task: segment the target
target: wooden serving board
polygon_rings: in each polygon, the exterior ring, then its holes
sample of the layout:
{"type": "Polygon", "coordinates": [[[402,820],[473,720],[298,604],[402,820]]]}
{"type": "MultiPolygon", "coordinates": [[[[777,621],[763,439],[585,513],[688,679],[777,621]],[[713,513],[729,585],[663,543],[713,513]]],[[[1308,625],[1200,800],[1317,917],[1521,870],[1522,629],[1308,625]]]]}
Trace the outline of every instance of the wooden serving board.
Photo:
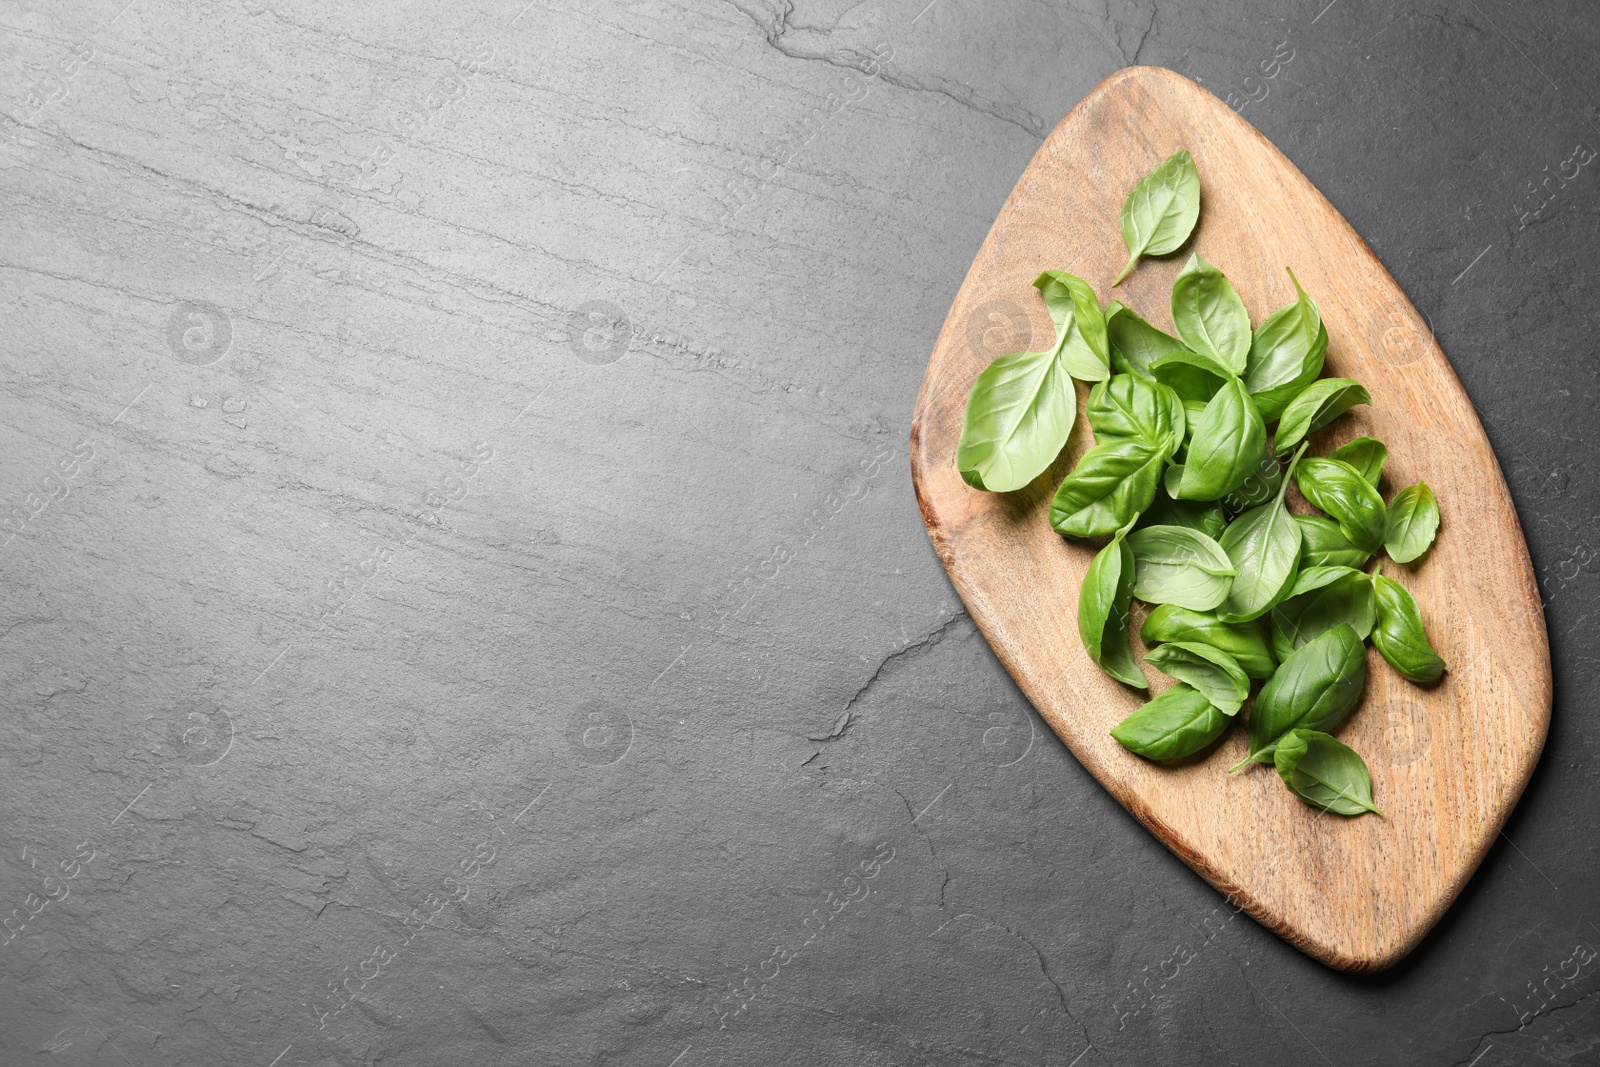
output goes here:
{"type": "MultiPolygon", "coordinates": [[[[1442,915],[1485,855],[1528,781],[1546,736],[1552,688],[1545,624],[1527,548],[1503,476],[1471,403],[1426,324],[1355,231],[1294,165],[1226,105],[1192,82],[1167,70],[1135,66],[1107,78],[1055,128],[1022,176],[979,251],[938,338],[917,403],[911,435],[912,473],[923,517],[953,584],[1000,660],[1057,735],[1109,792],[1182,860],[1274,932],[1327,965],[1350,972],[1378,972],[1405,956],[1442,915]],[[1049,496],[1092,440],[1081,414],[1058,463],[1024,491],[991,495],[966,486],[954,464],[966,396],[978,372],[998,355],[1048,345],[1051,323],[1031,283],[1041,269],[1067,269],[1170,332],[1171,283],[1193,250],[1231,278],[1256,322],[1294,298],[1287,265],[1319,303],[1330,338],[1325,374],[1358,379],[1374,399],[1312,437],[1311,454],[1322,454],[1357,435],[1376,435],[1390,448],[1383,496],[1423,478],[1434,489],[1444,517],[1435,547],[1413,566],[1382,565],[1416,594],[1432,642],[1450,668],[1433,688],[1407,683],[1371,649],[1364,702],[1339,735],[1365,757],[1386,818],[1325,816],[1292,795],[1269,766],[1225,773],[1248,748],[1240,726],[1207,759],[1174,770],[1153,765],[1123,750],[1107,732],[1145,699],[1104,675],[1083,650],[1076,628],[1077,594],[1094,549],[1057,536],[1047,521],[1049,496]],[[1115,290],[1109,285],[1126,258],[1118,223],[1122,200],[1138,178],[1179,147],[1193,153],[1203,186],[1197,233],[1176,256],[1145,261],[1115,290]]],[[[1147,666],[1154,694],[1170,681],[1147,666]]]]}

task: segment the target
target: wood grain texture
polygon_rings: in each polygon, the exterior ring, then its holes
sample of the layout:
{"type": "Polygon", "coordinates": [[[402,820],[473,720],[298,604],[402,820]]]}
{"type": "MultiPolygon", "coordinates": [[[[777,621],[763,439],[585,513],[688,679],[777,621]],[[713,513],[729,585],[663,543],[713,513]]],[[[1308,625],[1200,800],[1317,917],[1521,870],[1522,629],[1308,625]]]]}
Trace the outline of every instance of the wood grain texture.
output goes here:
{"type": "MultiPolygon", "coordinates": [[[[926,525],[952,582],[999,658],[1053,730],[1114,797],[1192,868],[1286,940],[1332,967],[1353,972],[1382,971],[1410,951],[1453,901],[1493,842],[1531,774],[1546,737],[1552,682],[1544,619],[1523,535],[1498,464],[1469,399],[1424,322],[1358,235],[1306,178],[1253,128],[1205,90],[1171,71],[1138,66],[1108,77],[1057,126],[1020,179],[979,251],[939,337],[917,402],[911,437],[913,476],[926,525]],[[1444,517],[1434,549],[1410,567],[1384,561],[1383,570],[1414,590],[1433,643],[1451,668],[1439,685],[1421,688],[1402,679],[1371,649],[1364,702],[1339,735],[1367,759],[1385,818],[1324,816],[1292,796],[1269,766],[1224,773],[1248,748],[1239,726],[1209,758],[1175,770],[1156,767],[1124,751],[1107,732],[1144,698],[1105,676],[1083,651],[1076,629],[1077,594],[1094,549],[1062,539],[1048,526],[1048,497],[1092,439],[1081,415],[1067,447],[1052,469],[1017,494],[985,494],[964,484],[954,464],[965,399],[976,375],[994,357],[1050,335],[1049,318],[1029,283],[1043,268],[1067,269],[1170,332],[1170,284],[1193,250],[1229,276],[1257,322],[1295,297],[1286,265],[1319,302],[1330,337],[1325,373],[1361,380],[1374,400],[1311,438],[1314,455],[1367,433],[1390,447],[1383,495],[1424,478],[1436,492],[1444,517]],[[1201,175],[1203,206],[1195,236],[1176,256],[1144,261],[1121,287],[1109,288],[1125,257],[1117,222],[1122,199],[1138,178],[1179,147],[1191,150],[1201,175]]],[[[1149,668],[1154,693],[1169,681],[1149,668]]]]}

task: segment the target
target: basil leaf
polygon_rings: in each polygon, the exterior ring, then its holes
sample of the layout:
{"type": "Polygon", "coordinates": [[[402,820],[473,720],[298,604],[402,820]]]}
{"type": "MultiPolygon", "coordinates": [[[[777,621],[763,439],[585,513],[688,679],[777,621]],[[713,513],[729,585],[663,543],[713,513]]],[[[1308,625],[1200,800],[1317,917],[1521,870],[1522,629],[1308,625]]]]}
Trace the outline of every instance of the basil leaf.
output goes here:
{"type": "Polygon", "coordinates": [[[1181,499],[1213,500],[1240,488],[1267,456],[1266,433],[1263,418],[1239,379],[1231,379],[1205,407],[1187,447],[1184,472],[1176,496],[1181,499]]]}
{"type": "Polygon", "coordinates": [[[1172,390],[1158,382],[1128,374],[1118,374],[1095,385],[1090,393],[1085,413],[1098,444],[1128,441],[1170,455],[1182,445],[1185,431],[1185,416],[1182,403],[1172,390]]]}
{"type": "Polygon", "coordinates": [[[1334,566],[1301,569],[1289,597],[1271,610],[1273,650],[1280,659],[1287,659],[1294,651],[1342,623],[1349,624],[1359,637],[1365,640],[1375,624],[1376,608],[1372,585],[1367,575],[1351,567],[1334,566]]]}
{"type": "Polygon", "coordinates": [[[1255,331],[1246,362],[1243,381],[1267,421],[1278,419],[1290,401],[1317,379],[1322,369],[1328,343],[1328,336],[1315,301],[1306,294],[1290,269],[1289,274],[1298,294],[1296,302],[1270,315],[1255,331]]]}
{"type": "Polygon", "coordinates": [[[1301,528],[1283,503],[1288,482],[1285,478],[1274,501],[1250,510],[1239,516],[1225,531],[1219,542],[1238,571],[1230,594],[1217,613],[1226,622],[1247,622],[1263,615],[1288,594],[1297,571],[1301,546],[1301,528]]]}
{"type": "Polygon", "coordinates": [[[1167,761],[1185,758],[1205,749],[1221,736],[1232,720],[1189,685],[1178,683],[1144,705],[1110,731],[1111,735],[1129,751],[1152,760],[1167,761]]]}
{"type": "Polygon", "coordinates": [[[1375,573],[1372,578],[1375,587],[1377,616],[1371,635],[1374,646],[1388,663],[1403,676],[1414,682],[1429,683],[1437,680],[1446,671],[1446,665],[1429,643],[1415,600],[1401,584],[1375,573]]]}
{"type": "Polygon", "coordinates": [[[1346,719],[1358,702],[1366,679],[1365,645],[1348,624],[1340,624],[1287,656],[1256,697],[1249,720],[1250,754],[1244,762],[1270,762],[1275,747],[1282,737],[1294,729],[1332,730],[1346,719]]]}
{"type": "Polygon", "coordinates": [[[1373,554],[1354,547],[1344,535],[1335,521],[1321,516],[1294,516],[1302,534],[1301,567],[1346,566],[1358,569],[1364,567],[1373,554]]]}
{"type": "Polygon", "coordinates": [[[1127,538],[1135,563],[1134,595],[1149,604],[1170,603],[1200,611],[1212,610],[1227,596],[1235,572],[1227,556],[1217,542],[1200,532],[1180,526],[1153,526],[1133,531],[1127,538]]]}
{"type": "Polygon", "coordinates": [[[1173,322],[1178,335],[1191,351],[1211,358],[1234,375],[1245,372],[1251,337],[1250,321],[1245,306],[1232,285],[1220,271],[1203,261],[1195,253],[1175,281],[1171,299],[1173,322]]]}
{"type": "Polygon", "coordinates": [[[1227,520],[1221,505],[1216,502],[1184,501],[1174,500],[1163,486],[1159,488],[1152,503],[1141,515],[1136,525],[1140,528],[1158,525],[1180,526],[1196,530],[1215,540],[1220,537],[1227,525],[1227,520]]]}
{"type": "Polygon", "coordinates": [[[1078,626],[1080,637],[1091,659],[1102,667],[1108,675],[1128,685],[1143,689],[1148,688],[1147,680],[1134,659],[1129,642],[1129,608],[1133,591],[1134,561],[1123,535],[1120,531],[1107,546],[1096,554],[1084,578],[1078,604],[1078,626]]]}
{"type": "Polygon", "coordinates": [[[1357,753],[1327,733],[1314,730],[1296,729],[1279,742],[1274,758],[1277,771],[1290,790],[1311,805],[1340,815],[1358,815],[1368,812],[1384,815],[1373,803],[1371,778],[1365,763],[1357,753]]]}
{"type": "Polygon", "coordinates": [[[1371,437],[1359,437],[1330,453],[1329,458],[1346,462],[1362,473],[1363,477],[1376,488],[1388,456],[1387,450],[1381,441],[1371,437]]]}
{"type": "Polygon", "coordinates": [[[1200,643],[1168,642],[1146,652],[1145,661],[1164,673],[1190,685],[1203,695],[1209,702],[1229,716],[1237,715],[1249,693],[1251,681],[1237,662],[1225,652],[1200,643]]]}
{"type": "Polygon", "coordinates": [[[1111,535],[1133,521],[1153,500],[1166,458],[1164,452],[1126,441],[1091,447],[1056,491],[1051,503],[1050,515],[1052,526],[1066,536],[1081,538],[1111,535]]]}
{"type": "Polygon", "coordinates": [[[1268,450],[1255,468],[1239,487],[1222,498],[1222,505],[1230,513],[1237,514],[1271,500],[1279,493],[1283,483],[1283,469],[1276,455],[1268,450]]]}
{"type": "Polygon", "coordinates": [[[1032,284],[1040,291],[1052,320],[1061,333],[1056,346],[1061,361],[1072,376],[1087,381],[1100,381],[1110,376],[1110,360],[1107,334],[1102,311],[1092,288],[1081,279],[1062,271],[1049,270],[1040,274],[1032,284]]]}
{"type": "Polygon", "coordinates": [[[1070,377],[1053,352],[1024,352],[999,357],[979,374],[968,398],[956,459],[961,478],[977,489],[993,492],[1008,492],[1025,487],[1054,461],[1066,443],[1076,414],[1076,393],[1070,377]]]}
{"type": "Polygon", "coordinates": [[[1335,520],[1345,538],[1356,547],[1370,553],[1382,548],[1388,515],[1381,497],[1359,471],[1343,461],[1311,456],[1301,463],[1296,473],[1296,483],[1306,500],[1335,520]]]}
{"type": "Polygon", "coordinates": [[[1184,472],[1185,466],[1182,462],[1174,462],[1168,466],[1162,478],[1161,487],[1168,495],[1176,499],[1176,494],[1184,472]]]}
{"type": "Polygon", "coordinates": [[[1341,414],[1358,404],[1371,404],[1371,398],[1366,389],[1351,379],[1343,378],[1328,378],[1315,381],[1291,400],[1283,410],[1276,433],[1275,450],[1281,453],[1293,449],[1310,433],[1326,426],[1341,414]]]}
{"type": "Polygon", "coordinates": [[[1208,357],[1183,350],[1169,353],[1150,363],[1151,376],[1171,388],[1186,402],[1207,403],[1231,376],[1223,368],[1208,357]]]}
{"type": "Polygon", "coordinates": [[[1399,563],[1409,563],[1421,556],[1433,543],[1440,520],[1440,513],[1432,492],[1423,481],[1402,490],[1394,499],[1390,505],[1384,539],[1384,547],[1391,559],[1399,563]]]}
{"type": "Polygon", "coordinates": [[[1226,653],[1233,658],[1248,677],[1259,679],[1270,678],[1277,664],[1260,623],[1224,623],[1214,614],[1195,611],[1166,603],[1155,607],[1146,618],[1140,632],[1142,640],[1148,645],[1169,641],[1206,645],[1226,653]]]}
{"type": "Polygon", "coordinates": [[[1121,283],[1143,255],[1165,255],[1177,250],[1190,236],[1198,218],[1200,203],[1200,184],[1194,162],[1188,150],[1179,150],[1142,178],[1128,195],[1121,210],[1121,233],[1131,256],[1122,271],[1112,282],[1113,287],[1121,283]]]}
{"type": "Polygon", "coordinates": [[[1113,369],[1120,372],[1129,372],[1145,377],[1152,377],[1151,366],[1162,357],[1186,350],[1180,341],[1155,327],[1119,302],[1113,300],[1104,311],[1113,369]]]}

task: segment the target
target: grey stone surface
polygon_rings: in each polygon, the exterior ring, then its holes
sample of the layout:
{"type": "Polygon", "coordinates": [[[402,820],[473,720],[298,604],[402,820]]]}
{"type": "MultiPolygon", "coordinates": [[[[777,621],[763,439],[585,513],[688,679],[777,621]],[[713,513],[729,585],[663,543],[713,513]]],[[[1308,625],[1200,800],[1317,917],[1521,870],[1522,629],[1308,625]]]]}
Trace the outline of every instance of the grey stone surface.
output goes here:
{"type": "Polygon", "coordinates": [[[0,547],[0,906],[0,1062],[7,1064],[1003,1064],[1579,1064],[1600,1062],[1600,965],[1573,963],[1599,941],[1595,697],[1594,248],[1600,193],[1593,165],[1554,179],[1578,144],[1599,147],[1596,13],[1580,1],[1146,3],[1142,0],[563,0],[317,4],[296,0],[15,0],[0,7],[0,502],[19,527],[0,547]],[[1558,693],[1547,755],[1504,837],[1438,930],[1393,974],[1359,981],[1327,971],[1242,917],[1135,824],[1040,725],[974,630],[931,552],[909,488],[905,434],[929,348],[980,239],[1045,132],[1100,78],[1133,61],[1171,66],[1235,102],[1345,213],[1427,315],[1483,416],[1519,505],[1548,602],[1558,693]]]}

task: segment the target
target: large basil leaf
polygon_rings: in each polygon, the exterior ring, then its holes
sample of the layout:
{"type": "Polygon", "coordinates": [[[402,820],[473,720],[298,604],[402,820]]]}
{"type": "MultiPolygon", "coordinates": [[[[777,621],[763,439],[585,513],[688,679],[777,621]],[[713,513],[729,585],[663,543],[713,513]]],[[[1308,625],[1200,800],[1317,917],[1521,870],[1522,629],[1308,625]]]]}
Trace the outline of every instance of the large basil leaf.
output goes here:
{"type": "Polygon", "coordinates": [[[992,492],[1008,492],[1025,487],[1056,459],[1068,438],[1076,414],[1076,393],[1070,376],[1053,352],[1022,352],[999,357],[980,373],[968,397],[956,461],[962,479],[976,488],[992,492]]]}
{"type": "Polygon", "coordinates": [[[1197,691],[1183,683],[1178,683],[1148,702],[1111,730],[1111,735],[1129,751],[1152,760],[1165,761],[1181,759],[1203,750],[1219,738],[1232,720],[1197,691]]]}
{"type": "Polygon", "coordinates": [[[1220,498],[1242,486],[1267,456],[1266,431],[1262,416],[1239,379],[1228,380],[1206,407],[1187,447],[1184,472],[1176,496],[1181,499],[1211,500],[1220,498]]]}
{"type": "Polygon", "coordinates": [[[1146,652],[1145,661],[1164,673],[1190,685],[1226,714],[1232,716],[1238,713],[1249,694],[1250,680],[1239,664],[1227,653],[1202,643],[1168,642],[1146,652]]]}
{"type": "Polygon", "coordinates": [[[1293,449],[1309,434],[1329,424],[1341,414],[1358,404],[1371,404],[1371,398],[1366,389],[1353,380],[1345,378],[1328,378],[1315,381],[1292,399],[1283,410],[1276,433],[1274,447],[1280,454],[1293,449]]]}
{"type": "Polygon", "coordinates": [[[1111,362],[1114,370],[1125,373],[1131,372],[1143,377],[1153,377],[1151,367],[1158,359],[1175,353],[1187,351],[1180,341],[1160,330],[1117,301],[1112,301],[1105,309],[1105,321],[1110,347],[1111,362]]]}
{"type": "Polygon", "coordinates": [[[1250,678],[1264,679],[1271,676],[1277,665],[1260,622],[1224,623],[1212,613],[1199,612],[1168,604],[1155,607],[1148,615],[1141,629],[1141,637],[1148,646],[1168,641],[1207,645],[1230,655],[1250,678]]]}
{"type": "Polygon", "coordinates": [[[1356,547],[1344,536],[1336,522],[1321,516],[1294,516],[1302,534],[1301,567],[1346,566],[1356,568],[1363,568],[1372,554],[1356,547]]]}
{"type": "Polygon", "coordinates": [[[1187,150],[1178,150],[1137,182],[1123,204],[1120,221],[1122,236],[1130,254],[1127,264],[1111,285],[1119,285],[1143,255],[1165,255],[1177,250],[1189,237],[1197,221],[1200,205],[1200,183],[1193,159],[1187,150]]]}
{"type": "Polygon", "coordinates": [[[1178,335],[1191,351],[1211,358],[1234,375],[1244,373],[1252,337],[1248,312],[1233,286],[1219,270],[1203,261],[1195,253],[1175,281],[1172,296],[1172,318],[1178,335]]]}
{"type": "Polygon", "coordinates": [[[1374,552],[1383,546],[1387,520],[1386,508],[1378,493],[1356,468],[1342,461],[1311,456],[1302,461],[1296,472],[1296,483],[1305,499],[1335,520],[1341,532],[1350,543],[1363,551],[1374,552]]]}
{"type": "Polygon", "coordinates": [[[1150,363],[1151,376],[1171,388],[1187,403],[1192,402],[1203,404],[1209,401],[1230,377],[1213,359],[1185,350],[1165,354],[1150,363]]]}
{"type": "Polygon", "coordinates": [[[1446,671],[1446,665],[1429,643],[1416,602],[1409,592],[1398,583],[1381,575],[1373,574],[1378,616],[1371,635],[1374,646],[1388,663],[1400,674],[1414,682],[1429,683],[1437,680],[1446,671]]]}
{"type": "Polygon", "coordinates": [[[1368,812],[1384,815],[1373,803],[1371,778],[1365,763],[1357,753],[1327,733],[1314,730],[1296,729],[1279,741],[1273,761],[1280,776],[1293,793],[1313,806],[1342,815],[1358,815],[1368,812]]]}
{"type": "Polygon", "coordinates": [[[1185,417],[1182,402],[1172,390],[1156,381],[1124,373],[1098,383],[1091,389],[1085,413],[1099,445],[1121,441],[1130,442],[1171,455],[1184,441],[1185,417]]]}
{"type": "Polygon", "coordinates": [[[1186,527],[1170,526],[1153,526],[1133,531],[1127,538],[1135,563],[1134,595],[1149,604],[1173,604],[1201,611],[1213,609],[1227,596],[1235,572],[1227,556],[1216,542],[1204,534],[1186,527]]]}
{"type": "Polygon", "coordinates": [[[1420,557],[1433,543],[1440,520],[1439,509],[1431,491],[1424,481],[1401,490],[1390,505],[1384,539],[1384,547],[1390,558],[1400,563],[1408,563],[1420,557]]]}
{"type": "Polygon", "coordinates": [[[1372,584],[1367,575],[1351,567],[1336,566],[1301,569],[1289,596],[1271,611],[1273,649],[1280,659],[1286,659],[1297,649],[1341,623],[1350,625],[1361,639],[1365,639],[1374,627],[1376,608],[1372,584]]]}
{"type": "Polygon", "coordinates": [[[1269,421],[1278,419],[1290,402],[1321,374],[1328,342],[1328,336],[1315,301],[1306,294],[1290,269],[1298,298],[1294,303],[1270,315],[1255,331],[1246,362],[1244,382],[1264,417],[1269,421]]]}
{"type": "Polygon", "coordinates": [[[1388,455],[1386,447],[1382,442],[1374,438],[1365,436],[1356,438],[1330,453],[1329,458],[1346,462],[1359,471],[1370,484],[1377,488],[1388,455]]]}
{"type": "Polygon", "coordinates": [[[1158,525],[1180,526],[1196,530],[1215,540],[1221,536],[1227,525],[1227,519],[1221,505],[1216,502],[1207,502],[1174,500],[1164,487],[1159,487],[1152,503],[1141,515],[1136,525],[1140,528],[1158,525]]]}
{"type": "MultiPolygon", "coordinates": [[[[1232,562],[1237,573],[1229,595],[1218,611],[1219,617],[1228,622],[1247,622],[1263,615],[1288,594],[1297,571],[1301,547],[1301,528],[1283,502],[1288,482],[1285,478],[1275,499],[1241,514],[1225,531],[1219,542],[1232,562]]],[[[1291,472],[1301,457],[1297,452],[1291,472]]]]}
{"type": "Polygon", "coordinates": [[[1063,535],[1080,538],[1107,536],[1133,522],[1154,498],[1166,457],[1163,452],[1130,442],[1122,441],[1113,444],[1097,445],[1085,452],[1076,468],[1064,480],[1052,499],[1050,513],[1052,526],[1063,535]]]}
{"type": "Polygon", "coordinates": [[[1107,546],[1096,554],[1084,578],[1078,604],[1078,625],[1080,637],[1090,657],[1115,679],[1141,689],[1148,688],[1148,683],[1132,654],[1129,639],[1129,608],[1133,591],[1134,561],[1123,535],[1120,531],[1107,546]]]}
{"type": "Polygon", "coordinates": [[[1329,732],[1343,722],[1359,701],[1366,677],[1365,645],[1348,624],[1340,624],[1289,655],[1256,697],[1249,721],[1250,755],[1244,762],[1270,762],[1277,742],[1292,730],[1302,728],[1329,732]]]}
{"type": "Polygon", "coordinates": [[[1110,376],[1110,355],[1104,317],[1093,289],[1081,279],[1062,271],[1049,270],[1040,274],[1033,284],[1040,291],[1052,320],[1060,334],[1056,346],[1063,364],[1072,376],[1087,381],[1100,381],[1110,376]]]}

